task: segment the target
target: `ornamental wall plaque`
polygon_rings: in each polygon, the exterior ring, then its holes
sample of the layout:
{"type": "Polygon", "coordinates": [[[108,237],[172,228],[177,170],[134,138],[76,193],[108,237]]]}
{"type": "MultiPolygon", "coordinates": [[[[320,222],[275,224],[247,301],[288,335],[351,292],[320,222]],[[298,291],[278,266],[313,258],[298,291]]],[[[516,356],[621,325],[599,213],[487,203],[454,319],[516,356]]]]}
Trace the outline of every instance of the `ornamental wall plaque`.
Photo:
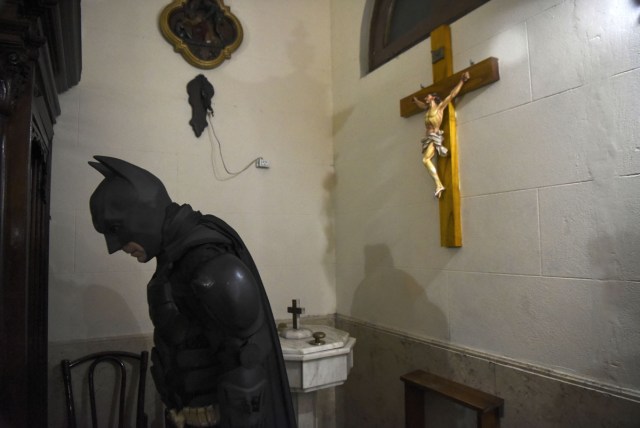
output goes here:
{"type": "Polygon", "coordinates": [[[194,66],[205,69],[212,69],[231,57],[231,53],[235,51],[241,43],[243,38],[243,32],[240,22],[230,11],[229,7],[225,5],[223,0],[175,0],[163,9],[160,18],[160,28],[163,35],[173,46],[175,51],[181,53],[187,62],[194,66]]]}

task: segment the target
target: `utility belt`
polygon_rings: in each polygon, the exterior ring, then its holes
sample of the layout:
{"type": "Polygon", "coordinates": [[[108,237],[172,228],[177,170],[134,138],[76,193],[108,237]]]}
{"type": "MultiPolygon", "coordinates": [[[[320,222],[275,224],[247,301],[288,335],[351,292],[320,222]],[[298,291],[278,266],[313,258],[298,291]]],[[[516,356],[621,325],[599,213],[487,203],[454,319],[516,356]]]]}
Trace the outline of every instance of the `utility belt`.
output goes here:
{"type": "Polygon", "coordinates": [[[184,428],[185,426],[196,427],[215,427],[220,420],[220,410],[218,405],[211,405],[204,407],[185,407],[180,410],[172,409],[169,412],[169,416],[176,428],[184,428]]]}

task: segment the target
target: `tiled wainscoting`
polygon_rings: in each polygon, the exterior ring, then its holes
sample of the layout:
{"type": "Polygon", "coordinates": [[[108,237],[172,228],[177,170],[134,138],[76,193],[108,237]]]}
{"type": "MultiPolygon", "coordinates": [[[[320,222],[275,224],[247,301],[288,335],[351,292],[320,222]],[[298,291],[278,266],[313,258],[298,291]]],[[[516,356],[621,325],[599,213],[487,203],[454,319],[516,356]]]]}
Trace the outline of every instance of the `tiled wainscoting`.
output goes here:
{"type": "MultiPolygon", "coordinates": [[[[591,427],[638,427],[640,419],[640,397],[629,391],[619,391],[609,386],[597,384],[513,362],[498,360],[493,357],[418,339],[338,315],[335,319],[335,327],[349,332],[357,341],[354,350],[354,366],[345,385],[319,392],[317,399],[318,428],[332,428],[369,427],[392,428],[404,426],[403,385],[399,376],[416,369],[422,369],[498,396],[505,400],[504,416],[501,422],[502,428],[591,427]]],[[[59,362],[64,358],[74,359],[92,352],[107,350],[123,350],[133,352],[152,349],[151,335],[84,341],[51,343],[49,349],[49,427],[65,427],[64,396],[59,362]]],[[[471,412],[428,395],[425,403],[432,426],[448,427],[473,426],[471,412]]],[[[150,375],[148,375],[146,409],[151,428],[162,427],[163,407],[156,392],[150,375]]],[[[302,323],[334,325],[334,316],[303,318],[302,323]]]]}
{"type": "MultiPolygon", "coordinates": [[[[336,327],[349,332],[357,341],[354,351],[354,366],[346,383],[336,393],[338,427],[404,427],[403,386],[399,376],[417,369],[422,369],[498,396],[505,400],[504,415],[501,421],[502,428],[591,427],[640,427],[640,392],[622,391],[606,385],[599,385],[515,362],[506,361],[437,343],[424,341],[338,315],[336,319],[336,327]]],[[[426,397],[427,414],[437,427],[476,426],[472,423],[466,424],[472,414],[459,406],[437,401],[436,397],[426,397]]]]}

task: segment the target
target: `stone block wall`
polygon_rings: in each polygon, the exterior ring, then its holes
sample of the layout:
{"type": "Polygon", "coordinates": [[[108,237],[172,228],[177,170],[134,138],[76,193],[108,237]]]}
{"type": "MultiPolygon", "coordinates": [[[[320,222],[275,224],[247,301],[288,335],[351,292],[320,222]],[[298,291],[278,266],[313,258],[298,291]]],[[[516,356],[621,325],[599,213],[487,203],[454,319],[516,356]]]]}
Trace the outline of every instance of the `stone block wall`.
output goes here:
{"type": "MultiPolygon", "coordinates": [[[[640,397],[604,384],[595,384],[584,379],[574,378],[539,367],[525,365],[434,342],[427,341],[370,325],[342,316],[337,316],[336,327],[347,331],[358,340],[354,353],[354,366],[348,380],[336,393],[338,427],[404,427],[404,386],[399,377],[418,368],[500,397],[505,400],[504,415],[501,421],[501,428],[602,427],[636,428],[640,419],[640,397]]],[[[461,407],[433,397],[427,397],[425,404],[430,426],[443,427],[473,426],[473,413],[461,407]]]]}

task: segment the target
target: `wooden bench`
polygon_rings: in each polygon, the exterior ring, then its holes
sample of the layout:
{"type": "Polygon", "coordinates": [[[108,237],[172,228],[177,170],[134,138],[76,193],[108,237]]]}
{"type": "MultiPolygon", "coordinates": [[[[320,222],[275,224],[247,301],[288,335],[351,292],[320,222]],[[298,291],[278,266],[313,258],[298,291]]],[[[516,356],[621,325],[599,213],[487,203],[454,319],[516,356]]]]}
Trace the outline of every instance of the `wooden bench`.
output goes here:
{"type": "Polygon", "coordinates": [[[430,391],[476,412],[477,418],[477,428],[496,428],[500,426],[500,418],[503,414],[504,400],[501,398],[450,380],[421,370],[417,370],[401,376],[401,380],[405,383],[405,428],[425,428],[425,420],[424,393],[430,391]]]}

